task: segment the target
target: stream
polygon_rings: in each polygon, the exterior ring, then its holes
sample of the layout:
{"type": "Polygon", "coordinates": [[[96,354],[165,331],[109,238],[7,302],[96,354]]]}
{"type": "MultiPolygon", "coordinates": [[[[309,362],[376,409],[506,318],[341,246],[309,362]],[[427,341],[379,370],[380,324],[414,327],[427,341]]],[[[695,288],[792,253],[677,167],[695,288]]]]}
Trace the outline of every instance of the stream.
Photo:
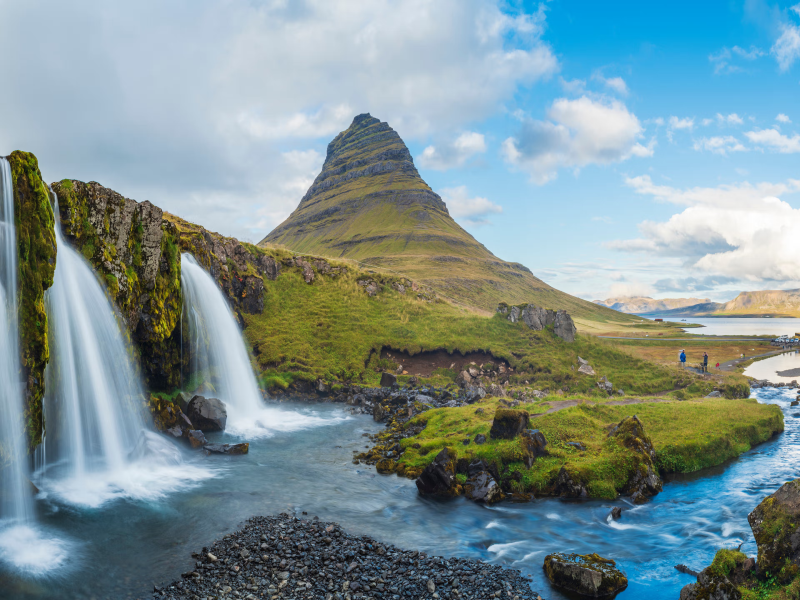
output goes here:
{"type": "MultiPolygon", "coordinates": [[[[238,527],[249,516],[286,511],[338,521],[350,531],[429,553],[475,557],[522,570],[533,578],[532,587],[547,599],[563,598],[544,578],[540,564],[549,552],[594,552],[616,559],[632,584],[617,598],[677,599],[682,586],[693,580],[672,567],[682,562],[698,570],[710,563],[716,548],[742,546],[752,556],[756,551],[746,516],[764,497],[798,474],[800,409],[788,407],[794,391],[766,388],[753,392],[760,402],[779,404],[786,415],[786,432],[723,466],[670,480],[661,494],[645,505],[633,507],[626,500],[569,502],[546,498],[525,504],[502,503],[488,508],[460,499],[441,501],[419,498],[413,480],[376,474],[374,467],[352,464],[352,454],[368,445],[364,435],[380,428],[368,415],[351,416],[338,405],[281,404],[279,411],[292,426],[252,442],[248,456],[205,456],[187,449],[172,473],[162,470],[155,491],[131,490],[75,505],[49,490],[38,494],[36,504],[40,525],[58,548],[61,565],[38,576],[17,573],[12,566],[14,553],[24,550],[24,540],[7,539],[0,551],[0,578],[0,596],[8,598],[147,598],[153,586],[173,580],[194,565],[190,554],[238,527]],[[618,523],[606,519],[613,504],[626,507],[618,523]]],[[[239,438],[218,433],[215,441],[233,441],[239,438]]]]}

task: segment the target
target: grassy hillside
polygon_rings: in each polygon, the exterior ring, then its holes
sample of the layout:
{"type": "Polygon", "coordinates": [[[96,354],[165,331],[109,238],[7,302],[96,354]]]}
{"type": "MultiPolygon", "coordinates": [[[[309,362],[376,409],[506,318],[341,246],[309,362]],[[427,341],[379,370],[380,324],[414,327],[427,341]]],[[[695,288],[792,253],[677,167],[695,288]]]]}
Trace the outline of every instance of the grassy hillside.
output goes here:
{"type": "Polygon", "coordinates": [[[360,261],[362,266],[400,275],[430,287],[440,294],[461,303],[492,312],[500,301],[515,304],[531,302],[553,309],[567,309],[573,316],[589,320],[632,322],[630,317],[558,291],[537,278],[523,265],[501,261],[452,219],[444,202],[419,176],[407,147],[391,127],[368,115],[358,115],[348,129],[340,134],[330,143],[322,171],[290,217],[266,237],[259,245],[285,247],[295,252],[360,261]]]}

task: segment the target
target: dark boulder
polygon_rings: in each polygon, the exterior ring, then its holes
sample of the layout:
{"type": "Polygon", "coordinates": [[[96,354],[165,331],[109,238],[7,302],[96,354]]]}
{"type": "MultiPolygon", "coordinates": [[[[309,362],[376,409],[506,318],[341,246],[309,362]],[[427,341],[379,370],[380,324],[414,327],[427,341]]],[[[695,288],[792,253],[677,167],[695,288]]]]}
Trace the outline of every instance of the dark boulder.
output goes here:
{"type": "Polygon", "coordinates": [[[189,403],[188,408],[188,417],[194,425],[194,429],[206,432],[217,431],[224,431],[227,419],[227,414],[224,403],[220,400],[216,398],[206,398],[202,396],[195,395],[189,403]]]}
{"type": "Polygon", "coordinates": [[[213,453],[235,455],[241,455],[249,453],[249,443],[227,444],[208,443],[203,446],[205,454],[209,455],[213,453]]]}
{"type": "Polygon", "coordinates": [[[331,386],[322,379],[318,379],[315,383],[315,390],[318,394],[323,395],[328,395],[331,391],[331,386]]]}
{"type": "Polygon", "coordinates": [[[609,515],[611,519],[616,520],[620,519],[621,518],[622,510],[624,510],[620,507],[613,507],[609,515]]]}
{"type": "Polygon", "coordinates": [[[604,597],[613,596],[627,587],[628,581],[624,573],[617,569],[615,561],[603,558],[596,554],[585,555],[556,553],[545,556],[543,568],[548,579],[556,586],[589,597],[604,597]]]}
{"type": "Polygon", "coordinates": [[[526,467],[530,469],[535,459],[547,454],[546,446],[547,442],[543,433],[537,429],[529,429],[522,432],[521,440],[526,467]]]}
{"type": "Polygon", "coordinates": [[[485,443],[486,441],[486,436],[482,434],[477,434],[474,439],[474,443],[480,445],[485,443]]]}
{"type": "Polygon", "coordinates": [[[554,490],[555,495],[567,498],[584,498],[588,497],[588,493],[584,484],[575,478],[562,466],[557,476],[554,490]]]}
{"type": "Polygon", "coordinates": [[[454,495],[455,479],[455,460],[452,458],[448,448],[444,448],[422,472],[415,482],[420,494],[427,495],[454,495]]]}
{"type": "Polygon", "coordinates": [[[710,569],[706,569],[698,575],[697,583],[688,584],[680,591],[680,600],[741,600],[741,594],[736,587],[727,577],[712,573],[710,569]]]}
{"type": "Polygon", "coordinates": [[[483,470],[473,475],[467,480],[464,488],[466,497],[471,500],[482,503],[491,504],[502,500],[504,495],[500,487],[491,474],[487,471],[483,470]]]}
{"type": "Polygon", "coordinates": [[[662,491],[663,483],[658,474],[655,464],[656,451],[652,442],[645,432],[644,425],[635,415],[627,417],[614,427],[608,435],[609,438],[613,438],[624,447],[630,450],[639,458],[638,462],[623,489],[623,493],[630,494],[635,503],[640,504],[646,501],[646,497],[651,497],[662,491]]]}
{"type": "Polygon", "coordinates": [[[512,439],[516,437],[527,428],[529,421],[529,413],[522,410],[518,410],[498,408],[495,413],[490,433],[491,439],[512,439]]]}
{"type": "Polygon", "coordinates": [[[202,431],[198,430],[189,430],[186,436],[193,449],[201,448],[208,443],[202,431]]]}
{"type": "Polygon", "coordinates": [[[397,384],[397,376],[394,374],[386,372],[381,373],[380,387],[391,387],[397,384]]]}

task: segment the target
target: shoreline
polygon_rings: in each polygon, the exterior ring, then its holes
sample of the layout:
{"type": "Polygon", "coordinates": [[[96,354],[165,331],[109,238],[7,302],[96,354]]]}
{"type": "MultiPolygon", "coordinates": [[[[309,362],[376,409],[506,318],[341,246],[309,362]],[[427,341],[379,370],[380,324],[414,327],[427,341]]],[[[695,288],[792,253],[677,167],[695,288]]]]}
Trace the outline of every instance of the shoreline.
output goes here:
{"type": "Polygon", "coordinates": [[[284,598],[318,600],[397,600],[401,598],[482,599],[499,597],[520,600],[541,600],[541,596],[530,588],[530,580],[517,570],[508,569],[476,559],[430,556],[423,552],[401,549],[366,536],[349,534],[336,523],[320,521],[317,517],[296,518],[283,513],[279,515],[255,517],[247,520],[242,528],[224,536],[199,552],[192,552],[196,567],[171,583],[155,587],[151,597],[158,600],[182,600],[236,598],[247,600],[284,598]]]}

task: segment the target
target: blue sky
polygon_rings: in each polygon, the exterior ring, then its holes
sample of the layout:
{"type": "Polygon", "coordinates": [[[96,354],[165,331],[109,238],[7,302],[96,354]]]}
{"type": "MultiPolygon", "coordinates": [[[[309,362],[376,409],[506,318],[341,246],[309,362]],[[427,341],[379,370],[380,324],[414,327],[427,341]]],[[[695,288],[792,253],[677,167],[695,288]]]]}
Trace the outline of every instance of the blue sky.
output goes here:
{"type": "Polygon", "coordinates": [[[220,232],[257,242],[291,212],[319,170],[328,141],[361,111],[389,122],[407,142],[423,177],[447,202],[453,216],[499,257],[524,263],[552,286],[591,299],[622,295],[729,299],[741,290],[800,287],[800,4],[780,2],[494,2],[490,0],[258,1],[191,0],[111,5],[97,0],[16,3],[0,0],[0,55],[4,94],[0,94],[0,155],[20,147],[37,153],[45,177],[96,180],[140,201],[145,199],[220,232]]]}

